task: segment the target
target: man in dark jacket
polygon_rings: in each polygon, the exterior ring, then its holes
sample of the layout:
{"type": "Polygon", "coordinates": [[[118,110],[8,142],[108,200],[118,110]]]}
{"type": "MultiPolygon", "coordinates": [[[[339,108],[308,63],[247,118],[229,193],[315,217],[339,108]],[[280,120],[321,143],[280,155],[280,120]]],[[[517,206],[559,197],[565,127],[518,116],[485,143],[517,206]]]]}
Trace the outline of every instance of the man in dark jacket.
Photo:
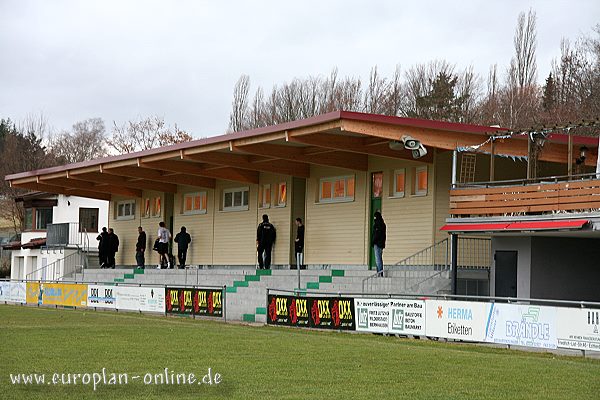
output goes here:
{"type": "Polygon", "coordinates": [[[108,231],[107,242],[108,240],[107,261],[107,268],[111,268],[114,269],[116,264],[115,257],[116,252],[118,252],[119,243],[119,239],[112,228],[109,228],[108,231]]]}
{"type": "Polygon", "coordinates": [[[191,236],[187,232],[185,226],[182,226],[180,232],[175,236],[174,240],[178,245],[178,253],[179,267],[180,269],[185,268],[188,247],[191,240],[191,236]]]}
{"type": "Polygon", "coordinates": [[[98,240],[98,253],[100,268],[107,268],[107,258],[108,242],[107,237],[108,235],[106,227],[103,227],[101,233],[97,236],[96,240],[98,240]]]}
{"type": "Polygon", "coordinates": [[[141,226],[138,229],[138,237],[136,245],[136,258],[137,268],[144,269],[145,267],[145,262],[146,238],[146,234],[141,226]]]}
{"type": "Polygon", "coordinates": [[[269,221],[268,215],[262,215],[263,222],[258,225],[256,242],[257,248],[259,269],[270,269],[272,247],[276,238],[275,228],[269,221]]]}
{"type": "Polygon", "coordinates": [[[297,234],[295,240],[296,266],[296,268],[305,269],[304,262],[303,254],[304,242],[305,226],[304,226],[301,218],[296,218],[297,234]]]}
{"type": "Polygon", "coordinates": [[[383,276],[383,263],[382,254],[385,247],[386,237],[386,226],[380,212],[376,211],[374,214],[374,221],[372,239],[372,244],[376,261],[377,271],[379,275],[383,276]]]}

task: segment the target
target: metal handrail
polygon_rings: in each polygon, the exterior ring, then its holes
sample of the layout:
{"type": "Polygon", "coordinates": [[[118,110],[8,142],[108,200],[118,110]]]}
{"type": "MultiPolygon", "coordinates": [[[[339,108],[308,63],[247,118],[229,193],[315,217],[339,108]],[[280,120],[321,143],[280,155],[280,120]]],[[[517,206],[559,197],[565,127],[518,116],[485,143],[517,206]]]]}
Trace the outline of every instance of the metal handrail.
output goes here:
{"type": "Polygon", "coordinates": [[[537,183],[541,183],[544,181],[552,181],[557,184],[560,181],[582,180],[587,179],[591,180],[600,179],[600,174],[596,173],[585,173],[583,174],[578,174],[554,176],[545,177],[529,178],[495,181],[487,181],[463,183],[456,183],[453,185],[453,189],[469,188],[476,187],[505,186],[509,187],[512,186],[525,185],[537,183]]]}

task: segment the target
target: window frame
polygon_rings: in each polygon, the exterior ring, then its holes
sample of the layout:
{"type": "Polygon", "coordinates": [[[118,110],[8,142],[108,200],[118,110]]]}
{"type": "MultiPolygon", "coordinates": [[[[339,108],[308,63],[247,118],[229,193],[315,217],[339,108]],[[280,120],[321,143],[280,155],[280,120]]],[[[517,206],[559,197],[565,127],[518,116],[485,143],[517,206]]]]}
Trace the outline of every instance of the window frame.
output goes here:
{"type": "Polygon", "coordinates": [[[95,233],[99,232],[99,208],[89,207],[79,207],[79,232],[95,232],[95,233]],[[84,227],[82,223],[82,211],[89,213],[88,217],[92,218],[95,217],[95,228],[90,228],[89,230],[87,226],[84,227]]]}
{"type": "Polygon", "coordinates": [[[115,219],[119,221],[130,220],[131,220],[135,219],[136,207],[136,201],[134,200],[124,200],[116,202],[115,219]],[[130,209],[131,213],[126,215],[119,215],[119,208],[122,204],[123,206],[123,210],[125,210],[125,206],[126,204],[130,204],[130,209]]]}
{"type": "Polygon", "coordinates": [[[247,186],[245,187],[227,188],[222,191],[222,211],[226,212],[235,211],[249,211],[249,204],[250,188],[247,186]],[[241,205],[239,206],[235,206],[235,193],[241,192],[242,196],[241,205]],[[225,204],[226,194],[231,193],[231,206],[228,206],[225,204]],[[244,193],[246,193],[245,197],[246,203],[244,206],[244,193]]]}
{"type": "Polygon", "coordinates": [[[412,178],[413,186],[412,195],[418,197],[427,196],[428,192],[428,187],[429,181],[428,183],[429,175],[428,166],[421,166],[413,167],[413,180],[412,178]],[[419,188],[419,172],[425,170],[426,176],[425,189],[421,190],[419,188]]]}
{"type": "Polygon", "coordinates": [[[181,215],[196,215],[207,214],[208,202],[207,191],[199,191],[197,192],[184,193],[182,196],[182,202],[181,215]],[[192,210],[186,210],[186,198],[188,198],[191,197],[192,201],[192,210]],[[198,195],[200,198],[200,209],[194,209],[195,199],[198,195]],[[202,197],[204,197],[205,201],[202,201],[202,197]],[[204,208],[201,207],[204,205],[204,208]]]}
{"type": "Polygon", "coordinates": [[[391,184],[392,189],[391,196],[393,198],[404,198],[406,195],[406,168],[398,168],[393,171],[392,180],[392,186],[391,184]],[[401,191],[398,190],[397,183],[397,176],[401,174],[404,175],[404,183],[403,187],[401,191]]]}
{"type": "Polygon", "coordinates": [[[356,181],[355,175],[342,175],[340,176],[336,176],[321,178],[319,180],[318,203],[325,204],[334,203],[351,202],[355,201],[356,181]],[[341,180],[345,181],[344,182],[344,197],[335,197],[335,183],[341,180]],[[330,197],[323,198],[323,183],[327,183],[326,182],[330,184],[331,190],[330,197]],[[348,182],[352,179],[354,186],[353,195],[351,196],[348,195],[348,182]]]}

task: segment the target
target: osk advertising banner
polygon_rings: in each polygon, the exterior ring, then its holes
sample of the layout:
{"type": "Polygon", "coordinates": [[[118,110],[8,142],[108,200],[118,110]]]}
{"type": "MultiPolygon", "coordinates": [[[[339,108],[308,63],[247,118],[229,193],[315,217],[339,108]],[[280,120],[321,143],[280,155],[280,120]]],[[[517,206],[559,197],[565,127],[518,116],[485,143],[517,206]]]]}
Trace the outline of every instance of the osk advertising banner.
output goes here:
{"type": "Polygon", "coordinates": [[[489,313],[486,325],[485,334],[485,341],[495,343],[531,347],[553,349],[557,347],[556,330],[556,308],[543,306],[512,304],[491,303],[489,306],[489,313]]]}
{"type": "Polygon", "coordinates": [[[300,297],[285,295],[275,295],[271,294],[268,296],[267,315],[267,323],[278,325],[300,326],[324,329],[355,330],[354,311],[354,301],[352,298],[338,297],[300,297]]]}
{"type": "Polygon", "coordinates": [[[157,287],[114,286],[108,285],[89,285],[88,290],[88,307],[93,307],[136,311],[155,312],[164,313],[165,307],[164,289],[157,287]]]}
{"type": "Polygon", "coordinates": [[[480,342],[485,340],[485,329],[489,306],[489,303],[437,300],[426,300],[426,335],[428,336],[467,341],[480,342]]]}
{"type": "Polygon", "coordinates": [[[557,308],[557,341],[558,347],[570,349],[600,351],[600,309],[561,308],[557,308]]]}
{"type": "Polygon", "coordinates": [[[379,333],[389,333],[420,336],[425,334],[425,301],[419,300],[390,299],[370,298],[360,298],[355,300],[356,330],[359,331],[379,333]]]}

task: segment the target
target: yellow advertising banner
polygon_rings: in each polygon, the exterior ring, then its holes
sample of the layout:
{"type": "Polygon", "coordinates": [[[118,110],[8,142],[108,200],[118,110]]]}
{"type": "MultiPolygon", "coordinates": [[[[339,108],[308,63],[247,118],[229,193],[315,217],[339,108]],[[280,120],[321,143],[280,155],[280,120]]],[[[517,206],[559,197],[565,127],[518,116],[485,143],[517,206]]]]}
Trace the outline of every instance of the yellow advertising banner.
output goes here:
{"type": "Polygon", "coordinates": [[[27,282],[27,294],[26,299],[28,304],[49,305],[69,306],[76,307],[87,306],[87,284],[49,283],[27,282]]]}

